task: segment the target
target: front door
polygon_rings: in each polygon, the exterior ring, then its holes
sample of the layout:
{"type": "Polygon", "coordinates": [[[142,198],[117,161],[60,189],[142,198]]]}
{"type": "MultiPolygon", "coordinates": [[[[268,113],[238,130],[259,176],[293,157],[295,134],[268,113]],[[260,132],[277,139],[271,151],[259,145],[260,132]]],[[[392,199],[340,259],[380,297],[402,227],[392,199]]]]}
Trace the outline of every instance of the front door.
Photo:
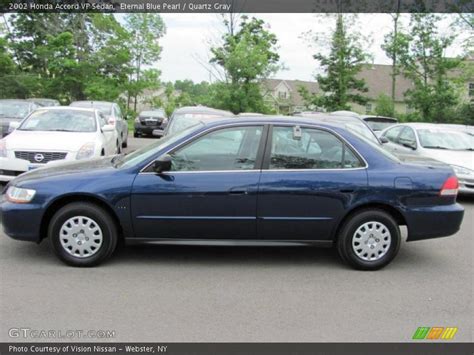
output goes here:
{"type": "Polygon", "coordinates": [[[261,156],[263,151],[262,140],[264,128],[260,126],[235,126],[211,131],[170,152],[172,159],[172,170],[161,174],[150,172],[140,173],[135,180],[132,193],[132,213],[136,238],[185,238],[220,239],[227,238],[256,239],[257,192],[260,175],[261,156]]]}
{"type": "Polygon", "coordinates": [[[289,126],[275,126],[270,133],[260,182],[258,202],[258,231],[259,237],[270,240],[327,240],[338,223],[348,204],[354,196],[367,188],[367,175],[364,162],[351,148],[331,132],[318,129],[289,126]]]}

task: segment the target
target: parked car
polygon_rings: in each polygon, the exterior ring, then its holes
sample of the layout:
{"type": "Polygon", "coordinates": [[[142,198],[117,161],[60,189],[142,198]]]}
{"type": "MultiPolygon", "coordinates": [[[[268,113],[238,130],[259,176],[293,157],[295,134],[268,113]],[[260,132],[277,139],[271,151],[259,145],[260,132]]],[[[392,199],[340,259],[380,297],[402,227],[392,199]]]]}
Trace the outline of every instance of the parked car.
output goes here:
{"type": "Polygon", "coordinates": [[[12,131],[12,128],[10,128],[10,123],[15,122],[20,123],[25,117],[39,106],[35,103],[24,100],[16,99],[4,99],[0,101],[0,134],[1,134],[0,138],[4,137],[12,131]]]}
{"type": "Polygon", "coordinates": [[[0,209],[5,233],[14,239],[38,242],[48,237],[57,256],[65,263],[76,266],[90,266],[99,264],[111,256],[120,238],[127,242],[235,244],[302,245],[335,245],[343,260],[358,269],[373,270],[387,265],[397,254],[401,241],[399,225],[407,225],[408,241],[448,236],[459,231],[464,210],[456,201],[458,182],[452,168],[444,164],[432,165],[404,164],[377,144],[341,128],[307,119],[291,117],[256,117],[237,119],[227,119],[190,127],[129,154],[87,162],[80,162],[32,171],[11,181],[6,190],[0,209]]]}
{"type": "Polygon", "coordinates": [[[36,103],[39,106],[45,107],[49,107],[60,106],[60,102],[59,101],[54,99],[40,98],[31,98],[26,100],[36,103]]]}
{"type": "Polygon", "coordinates": [[[370,115],[361,115],[361,117],[369,126],[374,132],[379,132],[385,129],[398,123],[398,121],[396,118],[380,116],[370,115]]]}
{"type": "Polygon", "coordinates": [[[365,137],[373,142],[377,144],[381,144],[385,142],[385,141],[382,142],[375,134],[373,130],[369,127],[367,123],[362,120],[358,115],[349,111],[341,111],[333,113],[328,114],[320,113],[316,113],[312,114],[308,113],[299,114],[295,117],[304,117],[313,119],[320,122],[329,123],[327,124],[335,123],[343,125],[347,129],[351,131],[355,132],[365,137]]]}
{"type": "Polygon", "coordinates": [[[170,118],[167,126],[164,132],[164,136],[174,134],[198,123],[207,121],[214,120],[225,117],[232,117],[234,116],[231,112],[210,108],[203,106],[194,106],[190,107],[183,107],[175,110],[170,118]]]}
{"type": "Polygon", "coordinates": [[[459,179],[460,189],[460,193],[474,193],[474,137],[465,133],[434,124],[422,123],[408,123],[394,126],[383,131],[382,134],[389,142],[384,146],[389,150],[396,154],[415,155],[435,159],[445,163],[451,165],[459,179]]]}
{"type": "Polygon", "coordinates": [[[121,146],[114,127],[108,124],[106,118],[99,111],[92,109],[65,107],[60,107],[39,108],[29,115],[16,130],[6,137],[0,140],[0,181],[8,181],[27,171],[67,160],[74,161],[116,154],[121,146]]]}
{"type": "Polygon", "coordinates": [[[107,117],[109,124],[114,125],[116,129],[121,142],[122,142],[121,147],[127,147],[128,143],[128,124],[126,120],[123,116],[120,108],[118,104],[110,102],[98,101],[75,101],[70,104],[70,106],[75,107],[89,107],[97,109],[103,113],[107,117]]]}
{"type": "MultiPolygon", "coordinates": [[[[135,120],[134,125],[134,137],[139,137],[145,135],[154,136],[153,131],[157,130],[161,131],[161,136],[162,136],[167,123],[167,119],[166,114],[163,110],[152,110],[150,111],[142,111],[135,120]]],[[[154,135],[161,137],[158,133],[154,135]]]]}

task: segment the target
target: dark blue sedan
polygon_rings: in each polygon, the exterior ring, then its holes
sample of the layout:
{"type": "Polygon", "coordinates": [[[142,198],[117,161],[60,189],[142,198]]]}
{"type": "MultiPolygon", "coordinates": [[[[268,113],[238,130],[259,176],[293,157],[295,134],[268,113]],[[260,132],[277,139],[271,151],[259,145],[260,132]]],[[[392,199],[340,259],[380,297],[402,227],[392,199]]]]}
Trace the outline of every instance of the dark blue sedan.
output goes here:
{"type": "Polygon", "coordinates": [[[30,172],[12,180],[5,190],[1,205],[4,233],[15,239],[39,242],[48,237],[54,251],[62,261],[75,266],[94,266],[110,257],[121,239],[127,242],[296,245],[335,245],[342,259],[355,268],[373,270],[387,265],[397,254],[401,241],[399,225],[407,225],[409,241],[448,236],[456,233],[460,228],[464,211],[456,201],[458,183],[452,168],[441,164],[403,163],[379,146],[336,125],[319,123],[304,118],[258,117],[227,120],[196,125],[128,155],[85,162],[71,163],[30,172]]]}

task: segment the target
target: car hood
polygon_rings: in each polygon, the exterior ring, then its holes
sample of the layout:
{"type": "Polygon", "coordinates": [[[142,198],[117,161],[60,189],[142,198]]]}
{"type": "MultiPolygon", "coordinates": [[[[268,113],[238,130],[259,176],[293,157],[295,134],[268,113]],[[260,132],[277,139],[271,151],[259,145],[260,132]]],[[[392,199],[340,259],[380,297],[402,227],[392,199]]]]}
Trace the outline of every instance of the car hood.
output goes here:
{"type": "Polygon", "coordinates": [[[6,137],[7,150],[24,150],[47,151],[60,151],[64,152],[69,151],[77,151],[85,144],[91,142],[95,142],[95,132],[52,132],[26,131],[16,130],[6,137]]]}
{"type": "Polygon", "coordinates": [[[440,161],[450,165],[455,165],[470,169],[470,170],[474,170],[474,151],[457,151],[451,150],[429,149],[425,149],[426,154],[425,155],[429,157],[440,161]]]}
{"type": "Polygon", "coordinates": [[[0,125],[8,125],[10,122],[15,121],[20,121],[24,118],[19,117],[1,116],[0,119],[0,125]]]}
{"type": "Polygon", "coordinates": [[[47,178],[62,175],[79,174],[90,173],[94,171],[109,169],[113,169],[112,157],[102,157],[104,158],[99,158],[81,161],[63,162],[49,166],[42,167],[23,174],[13,180],[12,184],[16,184],[32,180],[47,178]]]}

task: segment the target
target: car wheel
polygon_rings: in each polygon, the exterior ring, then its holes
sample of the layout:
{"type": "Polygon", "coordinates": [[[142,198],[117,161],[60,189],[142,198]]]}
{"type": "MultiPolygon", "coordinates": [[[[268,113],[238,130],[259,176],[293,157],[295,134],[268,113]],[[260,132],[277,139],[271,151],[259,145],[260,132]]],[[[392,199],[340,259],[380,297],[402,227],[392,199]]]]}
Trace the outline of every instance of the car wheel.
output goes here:
{"type": "Polygon", "coordinates": [[[391,262],[398,252],[401,242],[400,228],[392,216],[384,211],[374,209],[372,210],[364,210],[353,215],[343,225],[338,236],[337,243],[338,252],[342,259],[354,268],[362,270],[376,270],[385,266],[391,262]]]}
{"type": "Polygon", "coordinates": [[[116,154],[121,154],[122,150],[122,147],[120,143],[119,142],[118,140],[116,143],[116,154]]]}
{"type": "Polygon", "coordinates": [[[134,138],[138,138],[139,136],[139,134],[135,132],[134,133],[134,138]]]}
{"type": "Polygon", "coordinates": [[[125,137],[125,141],[123,140],[124,138],[122,134],[122,147],[125,148],[128,146],[128,137],[125,137]]]}
{"type": "Polygon", "coordinates": [[[60,260],[69,265],[83,267],[96,266],[111,256],[117,245],[118,236],[116,224],[110,215],[101,208],[91,203],[83,203],[79,202],[67,205],[59,210],[53,217],[50,222],[48,230],[48,235],[53,250],[60,260]]]}

